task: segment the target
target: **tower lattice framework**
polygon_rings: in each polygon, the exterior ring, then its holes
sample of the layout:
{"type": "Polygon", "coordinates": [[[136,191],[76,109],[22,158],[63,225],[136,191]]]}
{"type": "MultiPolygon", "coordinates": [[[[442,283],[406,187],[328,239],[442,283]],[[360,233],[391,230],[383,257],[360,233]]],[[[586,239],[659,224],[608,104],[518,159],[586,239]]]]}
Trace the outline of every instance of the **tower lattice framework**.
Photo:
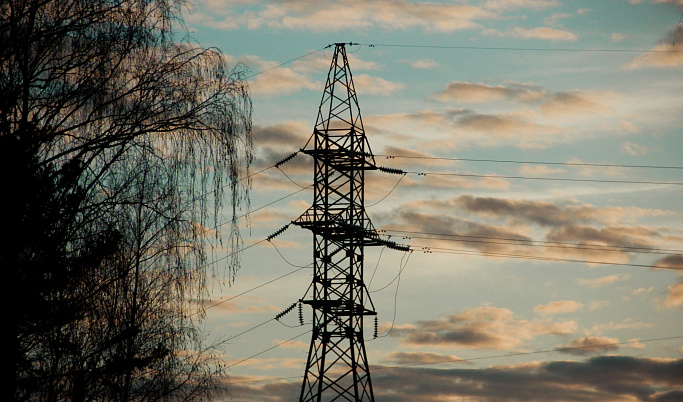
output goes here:
{"type": "Polygon", "coordinates": [[[364,317],[376,315],[363,279],[364,246],[388,243],[380,239],[364,209],[364,171],[377,169],[374,158],[364,132],[360,111],[344,44],[339,42],[335,47],[313,134],[303,151],[314,158],[314,204],[293,223],[312,231],[314,243],[314,273],[312,285],[312,299],[302,301],[313,308],[313,332],[299,401],[375,401],[363,335],[364,317]]]}

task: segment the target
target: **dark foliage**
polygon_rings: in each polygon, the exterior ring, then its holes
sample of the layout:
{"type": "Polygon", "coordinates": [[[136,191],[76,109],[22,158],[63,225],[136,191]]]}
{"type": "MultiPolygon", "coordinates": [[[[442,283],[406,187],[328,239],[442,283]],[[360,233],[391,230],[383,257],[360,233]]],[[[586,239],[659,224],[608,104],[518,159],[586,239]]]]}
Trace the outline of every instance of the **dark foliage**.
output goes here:
{"type": "MultiPolygon", "coordinates": [[[[240,245],[234,212],[247,198],[248,184],[237,180],[252,160],[251,105],[242,67],[228,68],[220,52],[199,48],[179,38],[181,1],[166,0],[5,0],[0,5],[0,156],[4,181],[5,240],[0,249],[0,265],[9,274],[5,282],[5,305],[9,307],[9,331],[13,344],[5,364],[9,372],[15,371],[3,400],[205,400],[218,388],[221,371],[212,347],[203,347],[195,324],[202,315],[202,304],[192,304],[206,293],[206,257],[209,237],[220,240],[219,231],[207,229],[219,225],[225,195],[233,212],[230,245],[240,245]]],[[[239,261],[232,259],[228,268],[233,277],[239,261]]]]}

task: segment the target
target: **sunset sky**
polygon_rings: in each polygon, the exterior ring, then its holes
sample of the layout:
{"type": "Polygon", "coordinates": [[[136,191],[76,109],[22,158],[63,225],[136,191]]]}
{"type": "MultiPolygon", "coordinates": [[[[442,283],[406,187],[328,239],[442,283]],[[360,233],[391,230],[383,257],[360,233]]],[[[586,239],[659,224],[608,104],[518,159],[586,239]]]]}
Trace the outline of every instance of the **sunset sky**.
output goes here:
{"type": "Polygon", "coordinates": [[[230,62],[246,64],[254,108],[255,163],[250,173],[270,168],[252,177],[251,216],[240,220],[246,248],[233,285],[222,279],[223,265],[217,262],[205,327],[213,338],[227,340],[224,349],[232,401],[292,401],[298,397],[310,339],[311,307],[303,306],[304,326],[299,325],[297,307],[278,322],[272,318],[304,296],[311,282],[312,233],[293,225],[271,242],[263,240],[302,214],[312,203],[313,164],[309,155],[300,154],[277,169],[272,165],[302,148],[311,136],[333,50],[325,46],[338,42],[358,43],[347,48],[368,141],[379,165],[411,172],[403,177],[377,171],[366,174],[366,209],[375,227],[395,241],[417,250],[409,253],[378,247],[366,248],[365,275],[379,319],[379,339],[373,339],[372,320],[366,321],[366,347],[377,401],[505,400],[510,401],[598,401],[683,400],[683,114],[683,32],[677,32],[683,9],[682,0],[534,0],[430,1],[195,0],[195,6],[184,14],[191,36],[203,46],[220,47],[230,62]]]}

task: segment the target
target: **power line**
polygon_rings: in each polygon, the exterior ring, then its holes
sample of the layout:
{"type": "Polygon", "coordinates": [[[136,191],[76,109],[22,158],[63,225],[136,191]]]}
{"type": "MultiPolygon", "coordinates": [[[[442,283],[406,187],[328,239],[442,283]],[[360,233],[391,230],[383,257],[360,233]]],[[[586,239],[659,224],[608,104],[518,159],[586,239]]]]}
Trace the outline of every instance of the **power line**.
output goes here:
{"type": "Polygon", "coordinates": [[[249,79],[277,68],[279,68],[293,62],[311,55],[319,52],[327,48],[328,46],[318,49],[297,57],[281,63],[277,65],[258,72],[249,76],[246,77],[246,79],[249,79]]]}
{"type": "Polygon", "coordinates": [[[652,268],[672,270],[683,271],[683,267],[663,266],[655,266],[643,264],[624,263],[601,261],[561,258],[512,254],[504,253],[487,252],[481,251],[443,248],[437,247],[416,247],[410,246],[411,251],[420,251],[426,253],[454,254],[463,255],[482,256],[508,258],[560,262],[571,262],[591,264],[623,266],[646,268],[652,269],[652,268]]]}
{"type": "MultiPolygon", "coordinates": [[[[408,363],[390,366],[381,366],[373,367],[373,370],[383,370],[410,367],[414,367],[450,363],[456,363],[489,359],[494,359],[546,353],[561,352],[575,350],[582,350],[594,348],[617,346],[632,344],[655,342],[679,339],[683,338],[683,335],[676,336],[619,342],[595,345],[557,348],[539,351],[519,352],[496,355],[476,357],[471,358],[445,359],[441,361],[433,362],[408,363]]],[[[301,379],[303,376],[291,376],[287,377],[277,377],[255,380],[251,380],[232,382],[230,384],[241,384],[267,382],[272,382],[293,379],[301,379]]]]}
{"type": "Polygon", "coordinates": [[[611,49],[607,48],[599,49],[558,48],[542,48],[520,47],[502,47],[480,46],[457,46],[435,45],[421,45],[399,44],[386,44],[369,43],[365,44],[355,44],[355,45],[371,47],[389,47],[412,48],[440,49],[459,50],[476,50],[499,51],[535,51],[542,52],[546,51],[551,52],[592,52],[596,53],[600,52],[615,53],[674,53],[683,52],[682,50],[666,50],[650,49],[646,50],[640,49],[611,49]]]}
{"type": "MultiPolygon", "coordinates": [[[[287,195],[281,197],[271,202],[261,206],[248,212],[233,218],[235,220],[240,219],[255,212],[268,207],[283,200],[293,196],[305,190],[312,188],[313,184],[302,188],[294,192],[287,195]]],[[[211,228],[207,228],[202,232],[200,234],[204,233],[210,230],[215,230],[225,225],[231,221],[226,222],[222,223],[211,228]]],[[[266,238],[260,242],[267,240],[266,238]]]]}
{"type": "Polygon", "coordinates": [[[581,182],[609,183],[632,184],[645,184],[668,185],[679,185],[683,186],[683,182],[668,182],[646,181],[622,180],[600,179],[559,178],[539,177],[504,175],[490,175],[470,174],[446,172],[429,172],[409,171],[405,171],[405,173],[423,176],[432,175],[466,177],[487,178],[510,179],[535,180],[581,182]]]}
{"type": "Polygon", "coordinates": [[[583,346],[557,348],[539,351],[519,352],[498,355],[459,359],[444,359],[443,361],[435,362],[405,363],[407,364],[391,366],[382,366],[372,369],[378,370],[429,365],[448,363],[466,362],[471,361],[489,359],[520,356],[545,353],[570,351],[573,350],[583,350],[593,348],[607,347],[660,341],[678,339],[683,338],[683,335],[668,337],[640,340],[626,341],[622,342],[606,343],[597,345],[583,346]]]}
{"type": "Polygon", "coordinates": [[[465,243],[484,243],[493,244],[514,245],[536,247],[559,248],[586,250],[641,253],[660,254],[683,253],[683,250],[648,247],[609,245],[604,245],[592,243],[581,243],[561,242],[545,241],[485,236],[464,235],[426,232],[412,231],[405,231],[389,229],[383,229],[382,232],[400,233],[411,234],[403,237],[407,239],[417,238],[424,239],[452,241],[459,241],[465,243]],[[428,237],[430,236],[441,236],[439,237],[428,237]]]}
{"type": "Polygon", "coordinates": [[[313,330],[309,330],[305,332],[289,339],[279,343],[274,346],[264,350],[251,356],[241,360],[231,365],[229,365],[229,369],[254,358],[269,351],[279,347],[298,338],[311,332],[313,330]]]}
{"type": "Polygon", "coordinates": [[[244,295],[258,289],[268,285],[274,282],[282,279],[297,272],[310,267],[312,264],[307,265],[309,266],[303,266],[295,270],[280,276],[276,278],[255,287],[238,294],[227,299],[206,307],[205,310],[207,310],[218,306],[222,304],[244,295]]]}
{"type": "Polygon", "coordinates": [[[406,174],[402,174],[398,181],[395,184],[392,188],[387,194],[377,201],[371,204],[366,206],[366,208],[372,207],[380,203],[386,199],[388,197],[389,197],[398,186],[404,178],[405,178],[406,174]]]}
{"type": "Polygon", "coordinates": [[[378,157],[380,156],[389,159],[397,158],[408,159],[444,160],[455,161],[481,162],[498,163],[525,164],[553,165],[570,166],[595,167],[608,167],[631,168],[666,169],[683,169],[683,166],[642,165],[622,164],[594,163],[570,162],[529,161],[511,160],[484,159],[466,158],[434,157],[436,156],[417,156],[399,155],[375,154],[374,156],[378,157]]]}

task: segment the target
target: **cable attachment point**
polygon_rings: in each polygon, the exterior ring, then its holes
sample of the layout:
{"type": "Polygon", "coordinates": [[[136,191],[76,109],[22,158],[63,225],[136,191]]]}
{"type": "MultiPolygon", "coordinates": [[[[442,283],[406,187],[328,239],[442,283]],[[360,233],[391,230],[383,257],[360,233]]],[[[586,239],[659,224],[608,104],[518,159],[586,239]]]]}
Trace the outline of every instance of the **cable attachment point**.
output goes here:
{"type": "Polygon", "coordinates": [[[296,306],[298,302],[295,302],[286,309],[280,313],[276,315],[275,319],[278,320],[293,310],[295,306],[296,306]]]}
{"type": "Polygon", "coordinates": [[[401,170],[402,169],[391,168],[379,166],[378,169],[379,170],[382,172],[392,174],[398,174],[396,175],[406,174],[405,171],[401,170]]]}
{"type": "Polygon", "coordinates": [[[378,319],[376,315],[374,318],[374,334],[373,332],[374,339],[377,339],[378,337],[378,319]]]}
{"type": "Polygon", "coordinates": [[[268,236],[266,240],[269,241],[286,231],[290,225],[291,224],[288,224],[286,225],[272,234],[268,236]]]}

